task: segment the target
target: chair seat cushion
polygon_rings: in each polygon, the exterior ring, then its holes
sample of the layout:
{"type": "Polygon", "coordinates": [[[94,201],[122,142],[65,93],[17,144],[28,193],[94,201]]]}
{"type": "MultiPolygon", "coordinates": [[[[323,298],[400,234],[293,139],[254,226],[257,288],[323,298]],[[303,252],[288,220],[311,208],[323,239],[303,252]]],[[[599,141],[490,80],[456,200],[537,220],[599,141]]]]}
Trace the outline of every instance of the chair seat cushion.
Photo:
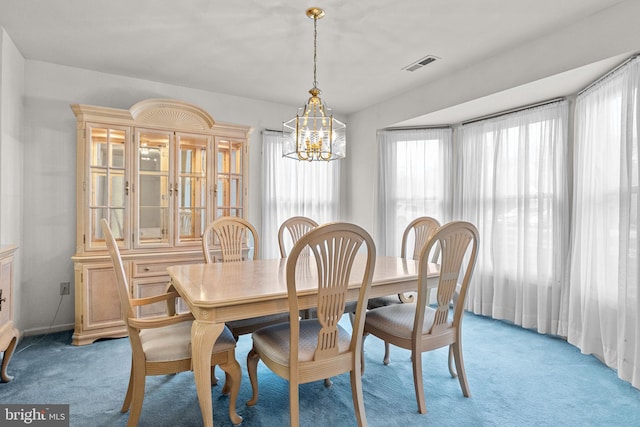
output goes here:
{"type": "MultiPolygon", "coordinates": [[[[192,321],[185,321],[179,323],[163,327],[146,329],[141,330],[139,334],[143,350],[147,361],[154,362],[160,362],[187,359],[191,358],[191,331],[192,321]]],[[[213,349],[213,353],[225,351],[235,347],[236,343],[229,329],[225,326],[213,349]]]]}
{"type": "MultiPolygon", "coordinates": [[[[264,354],[270,359],[280,364],[285,366],[289,364],[290,334],[290,324],[288,322],[262,328],[252,334],[253,346],[259,353],[264,354]]],[[[315,351],[318,344],[318,333],[320,332],[321,326],[317,319],[300,320],[300,328],[299,349],[298,360],[304,362],[313,360],[315,351]]],[[[338,324],[338,348],[340,353],[348,351],[351,343],[351,337],[349,333],[338,324]]]]}
{"type": "MultiPolygon", "coordinates": [[[[303,319],[317,318],[317,308],[313,308],[307,309],[301,311],[303,319]]],[[[344,313],[355,313],[357,309],[357,301],[347,301],[345,305],[344,313]]]]}
{"type": "Polygon", "coordinates": [[[231,330],[237,336],[253,332],[260,328],[275,324],[289,321],[289,313],[280,313],[278,314],[270,315],[253,318],[244,319],[227,322],[228,326],[231,330]]]}
{"type": "MultiPolygon", "coordinates": [[[[412,333],[416,308],[415,303],[404,303],[386,306],[370,310],[366,313],[365,324],[365,330],[380,330],[392,335],[410,340],[412,333]]],[[[433,323],[435,315],[435,310],[426,306],[423,327],[423,333],[427,333],[433,323]]]]}
{"type": "Polygon", "coordinates": [[[381,297],[369,298],[367,306],[369,310],[390,305],[401,304],[402,302],[397,294],[386,296],[381,297]]]}

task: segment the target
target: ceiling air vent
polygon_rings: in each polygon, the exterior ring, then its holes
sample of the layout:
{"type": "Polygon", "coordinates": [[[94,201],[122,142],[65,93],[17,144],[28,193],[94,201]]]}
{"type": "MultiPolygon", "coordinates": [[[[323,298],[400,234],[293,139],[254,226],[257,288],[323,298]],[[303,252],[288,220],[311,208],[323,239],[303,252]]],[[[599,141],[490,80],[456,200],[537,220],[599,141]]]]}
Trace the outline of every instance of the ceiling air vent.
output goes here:
{"type": "Polygon", "coordinates": [[[428,56],[422,58],[402,68],[402,70],[405,70],[413,72],[435,61],[439,58],[432,55],[428,55],[428,56]]]}

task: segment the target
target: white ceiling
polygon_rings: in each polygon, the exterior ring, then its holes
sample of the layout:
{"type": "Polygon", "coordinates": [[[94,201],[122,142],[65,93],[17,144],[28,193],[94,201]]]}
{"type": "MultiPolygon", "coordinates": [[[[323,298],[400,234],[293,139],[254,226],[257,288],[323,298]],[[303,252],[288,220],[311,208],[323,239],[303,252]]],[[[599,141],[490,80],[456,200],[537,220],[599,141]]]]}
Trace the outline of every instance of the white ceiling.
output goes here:
{"type": "MultiPolygon", "coordinates": [[[[456,71],[581,20],[622,0],[379,0],[357,1],[331,0],[270,0],[259,2],[251,0],[0,0],[0,22],[25,58],[286,104],[301,105],[313,83],[313,22],[304,13],[309,6],[325,8],[326,17],[318,21],[318,84],[326,103],[342,114],[350,114],[436,80],[456,71]],[[427,55],[435,55],[439,60],[415,72],[405,72],[402,68],[427,55]]],[[[450,123],[529,102],[527,98],[540,98],[540,82],[532,82],[530,87],[519,88],[518,99],[511,93],[469,103],[424,117],[406,121],[403,125],[450,123]]],[[[619,57],[551,78],[545,87],[551,92],[554,86],[570,81],[572,87],[580,88],[615,64],[619,57]]]]}

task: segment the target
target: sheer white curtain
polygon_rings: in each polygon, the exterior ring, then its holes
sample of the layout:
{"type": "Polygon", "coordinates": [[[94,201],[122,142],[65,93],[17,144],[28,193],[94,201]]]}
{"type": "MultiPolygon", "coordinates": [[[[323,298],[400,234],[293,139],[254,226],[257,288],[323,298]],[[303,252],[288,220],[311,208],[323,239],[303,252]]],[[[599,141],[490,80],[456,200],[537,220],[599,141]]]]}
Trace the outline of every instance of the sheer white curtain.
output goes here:
{"type": "Polygon", "coordinates": [[[609,366],[618,370],[618,376],[640,388],[640,242],[638,234],[639,188],[638,142],[640,109],[640,58],[636,58],[577,97],[575,116],[574,181],[574,199],[570,278],[567,296],[567,311],[564,315],[561,332],[567,335],[567,339],[584,353],[596,355],[609,366]]]}
{"type": "Polygon", "coordinates": [[[569,210],[567,198],[567,132],[568,106],[565,100],[461,126],[456,131],[455,155],[456,163],[456,187],[454,193],[454,218],[473,222],[479,229],[481,247],[467,301],[467,309],[476,313],[510,321],[516,324],[545,333],[557,334],[561,295],[566,267],[569,233],[569,210]]]}
{"type": "Polygon", "coordinates": [[[278,229],[285,220],[293,216],[307,216],[320,224],[339,220],[340,186],[340,161],[322,162],[310,162],[293,160],[282,156],[283,137],[281,132],[264,130],[263,134],[262,153],[262,220],[261,257],[265,259],[280,257],[277,238],[278,229]]]}
{"type": "Polygon", "coordinates": [[[451,209],[451,175],[452,131],[449,127],[411,130],[391,130],[379,131],[377,136],[379,149],[378,216],[379,237],[376,243],[379,254],[399,256],[402,234],[409,222],[420,216],[432,216],[442,223],[446,222],[450,219],[451,209]]]}

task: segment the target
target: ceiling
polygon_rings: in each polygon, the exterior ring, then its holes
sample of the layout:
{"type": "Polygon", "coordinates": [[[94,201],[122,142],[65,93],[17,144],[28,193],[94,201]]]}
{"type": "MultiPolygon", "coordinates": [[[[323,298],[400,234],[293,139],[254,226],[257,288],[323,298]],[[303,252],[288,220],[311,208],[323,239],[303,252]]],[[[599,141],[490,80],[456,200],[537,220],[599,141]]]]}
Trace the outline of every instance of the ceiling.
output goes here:
{"type": "MultiPolygon", "coordinates": [[[[318,0],[223,1],[219,0],[0,0],[0,22],[25,58],[290,105],[302,105],[313,82],[313,22],[304,13],[309,6],[325,8],[326,16],[318,22],[317,74],[324,101],[341,114],[353,113],[434,81],[442,77],[574,23],[617,3],[622,0],[370,0],[366,1],[318,0]],[[436,61],[414,72],[402,69],[427,55],[438,57],[436,61]]],[[[403,123],[409,125],[453,122],[503,109],[515,101],[513,94],[496,94],[497,98],[482,100],[403,123]]],[[[614,66],[618,58],[568,73],[564,78],[577,88],[614,66]]],[[[533,82],[531,87],[520,88],[521,103],[541,92],[533,82]]],[[[562,75],[552,78],[554,85],[562,84],[562,75]]]]}

